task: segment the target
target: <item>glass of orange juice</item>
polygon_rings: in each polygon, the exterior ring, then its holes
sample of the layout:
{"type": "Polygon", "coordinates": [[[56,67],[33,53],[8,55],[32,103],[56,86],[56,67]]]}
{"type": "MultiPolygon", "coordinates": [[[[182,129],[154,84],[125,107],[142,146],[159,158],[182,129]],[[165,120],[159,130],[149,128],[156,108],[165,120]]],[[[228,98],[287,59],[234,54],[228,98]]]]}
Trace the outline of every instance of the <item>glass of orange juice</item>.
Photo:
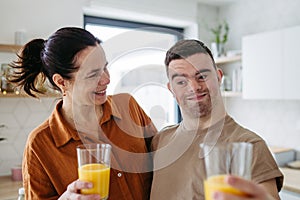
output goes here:
{"type": "Polygon", "coordinates": [[[79,145],[77,148],[78,167],[78,171],[79,179],[83,181],[93,182],[93,187],[89,189],[82,189],[80,194],[99,194],[103,200],[107,199],[109,194],[110,169],[110,163],[111,145],[107,144],[100,144],[95,143],[91,144],[87,144],[79,145]]]}
{"type": "Polygon", "coordinates": [[[225,182],[226,175],[233,175],[241,177],[250,181],[251,177],[252,149],[253,148],[251,143],[241,142],[235,142],[237,143],[232,143],[200,144],[200,156],[204,159],[206,175],[206,179],[204,182],[204,186],[205,200],[212,200],[213,194],[214,192],[219,191],[233,194],[239,196],[246,196],[248,195],[239,190],[232,187],[225,182]]]}

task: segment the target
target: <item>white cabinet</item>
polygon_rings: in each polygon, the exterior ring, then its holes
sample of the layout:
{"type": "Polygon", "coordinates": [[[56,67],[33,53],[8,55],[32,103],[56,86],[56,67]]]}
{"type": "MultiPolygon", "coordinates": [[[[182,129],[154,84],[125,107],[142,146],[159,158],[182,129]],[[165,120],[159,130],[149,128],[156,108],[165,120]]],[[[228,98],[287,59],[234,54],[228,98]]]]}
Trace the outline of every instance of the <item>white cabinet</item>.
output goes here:
{"type": "Polygon", "coordinates": [[[280,99],[282,96],[283,85],[282,84],[282,72],[281,68],[282,64],[282,41],[282,34],[280,30],[275,32],[270,32],[248,36],[243,37],[242,42],[242,48],[243,84],[243,98],[252,99],[280,99]]]}
{"type": "Polygon", "coordinates": [[[284,90],[283,91],[283,95],[284,99],[300,99],[300,85],[299,81],[300,77],[299,78],[300,72],[300,50],[299,52],[300,44],[300,26],[290,28],[283,30],[283,63],[282,67],[283,73],[283,86],[284,90]]]}
{"type": "Polygon", "coordinates": [[[300,46],[300,41],[299,37],[300,33],[300,26],[276,31],[257,34],[243,37],[242,42],[242,48],[243,56],[242,60],[243,66],[243,97],[247,99],[300,99],[300,84],[296,82],[300,71],[300,59],[298,58],[300,54],[298,50],[300,46]]]}

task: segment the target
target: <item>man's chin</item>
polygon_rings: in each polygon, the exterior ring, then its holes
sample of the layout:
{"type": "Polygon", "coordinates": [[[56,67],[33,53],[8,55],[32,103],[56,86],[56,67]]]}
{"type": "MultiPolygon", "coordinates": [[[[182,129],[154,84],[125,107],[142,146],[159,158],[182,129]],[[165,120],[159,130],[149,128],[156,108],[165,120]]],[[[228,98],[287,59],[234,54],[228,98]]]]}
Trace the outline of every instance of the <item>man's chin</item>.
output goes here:
{"type": "Polygon", "coordinates": [[[210,116],[211,112],[210,110],[206,109],[199,109],[199,107],[197,108],[192,108],[188,109],[188,110],[187,114],[192,117],[195,118],[205,118],[209,116],[210,116]]]}

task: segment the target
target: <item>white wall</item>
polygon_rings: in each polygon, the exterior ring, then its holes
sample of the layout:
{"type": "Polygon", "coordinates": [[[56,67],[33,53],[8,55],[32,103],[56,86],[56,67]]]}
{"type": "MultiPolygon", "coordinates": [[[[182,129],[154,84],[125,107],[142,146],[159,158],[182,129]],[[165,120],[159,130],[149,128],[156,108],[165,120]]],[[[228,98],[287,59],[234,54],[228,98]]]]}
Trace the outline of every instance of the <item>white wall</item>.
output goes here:
{"type": "MultiPolygon", "coordinates": [[[[2,0],[0,3],[0,44],[14,44],[14,32],[18,30],[25,30],[27,41],[34,38],[46,38],[57,29],[63,26],[77,26],[82,27],[83,23],[83,14],[82,7],[85,5],[84,0],[77,0],[75,4],[73,0],[23,0],[2,0]]],[[[0,130],[0,137],[8,138],[4,141],[0,142],[0,175],[10,174],[10,170],[13,166],[21,163],[23,151],[27,137],[30,131],[39,124],[44,121],[51,112],[54,99],[45,99],[38,101],[31,98],[0,98],[0,124],[5,124],[6,127],[0,130]]],[[[0,63],[8,63],[15,59],[15,55],[11,53],[4,53],[0,52],[0,63]]]]}
{"type": "Polygon", "coordinates": [[[87,4],[84,0],[50,0],[52,1],[46,0],[1,0],[0,5],[0,24],[1,28],[0,37],[0,43],[14,43],[14,32],[21,29],[25,30],[28,39],[39,37],[46,38],[53,32],[57,29],[63,26],[82,26],[83,22],[82,7],[87,4]]]}
{"type": "MultiPolygon", "coordinates": [[[[260,100],[245,100],[238,98],[229,98],[225,101],[229,111],[236,120],[245,126],[255,131],[263,137],[271,145],[282,146],[287,147],[300,148],[300,101],[260,100]]],[[[243,35],[251,34],[294,26],[300,25],[300,11],[299,13],[300,4],[299,0],[241,0],[236,3],[219,8],[219,19],[227,19],[230,26],[229,40],[227,46],[228,49],[241,49],[241,39],[243,35]]]]}
{"type": "Polygon", "coordinates": [[[241,48],[241,36],[251,34],[257,33],[265,31],[269,31],[293,26],[300,25],[300,12],[299,14],[300,1],[298,0],[237,0],[236,3],[226,6],[222,7],[220,10],[220,19],[226,18],[230,25],[231,31],[230,29],[229,41],[228,46],[230,49],[241,48]]]}
{"type": "MultiPolygon", "coordinates": [[[[186,33],[189,37],[197,37],[197,28],[196,19],[197,11],[196,0],[189,0],[189,2],[178,0],[162,0],[158,1],[138,0],[40,0],[0,0],[0,44],[14,44],[14,31],[21,30],[25,30],[27,39],[26,42],[34,38],[43,38],[45,39],[57,29],[64,26],[72,26],[83,27],[83,13],[89,14],[125,19],[135,19],[136,21],[149,22],[150,21],[172,26],[181,26],[188,29],[186,33]]],[[[0,130],[0,137],[6,137],[7,141],[1,141],[0,146],[0,175],[6,175],[10,174],[10,168],[17,164],[21,163],[24,146],[27,136],[31,130],[47,118],[52,111],[54,99],[43,99],[40,102],[30,98],[0,98],[0,125],[5,124],[6,128],[0,130]]],[[[7,63],[11,61],[15,58],[14,54],[0,52],[0,63],[7,63]]]]}

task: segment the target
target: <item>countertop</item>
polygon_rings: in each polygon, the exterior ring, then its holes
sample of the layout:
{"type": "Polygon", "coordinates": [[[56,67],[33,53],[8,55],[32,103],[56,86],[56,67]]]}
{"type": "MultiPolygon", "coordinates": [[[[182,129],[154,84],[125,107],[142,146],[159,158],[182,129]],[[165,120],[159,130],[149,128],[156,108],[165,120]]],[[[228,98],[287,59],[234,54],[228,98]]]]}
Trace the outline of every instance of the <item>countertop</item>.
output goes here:
{"type": "Polygon", "coordinates": [[[18,197],[18,189],[22,187],[22,181],[12,181],[11,176],[0,176],[0,199],[3,200],[16,200],[18,197]]]}
{"type": "MultiPolygon", "coordinates": [[[[300,169],[295,169],[284,167],[280,167],[280,169],[284,175],[284,178],[283,189],[287,191],[294,192],[298,194],[300,194],[300,169]]],[[[290,151],[294,149],[290,148],[280,147],[275,146],[271,146],[270,149],[273,154],[282,154],[290,151]]]]}
{"type": "Polygon", "coordinates": [[[284,178],[283,189],[288,191],[293,192],[300,194],[300,169],[282,168],[280,168],[283,174],[284,174],[284,178]]]}
{"type": "MultiPolygon", "coordinates": [[[[23,186],[21,181],[12,181],[11,176],[0,176],[0,199],[3,200],[16,200],[18,196],[18,189],[23,186]]],[[[284,175],[284,178],[283,189],[287,191],[294,192],[300,194],[300,171],[299,169],[281,168],[280,169],[284,175]]]]}

